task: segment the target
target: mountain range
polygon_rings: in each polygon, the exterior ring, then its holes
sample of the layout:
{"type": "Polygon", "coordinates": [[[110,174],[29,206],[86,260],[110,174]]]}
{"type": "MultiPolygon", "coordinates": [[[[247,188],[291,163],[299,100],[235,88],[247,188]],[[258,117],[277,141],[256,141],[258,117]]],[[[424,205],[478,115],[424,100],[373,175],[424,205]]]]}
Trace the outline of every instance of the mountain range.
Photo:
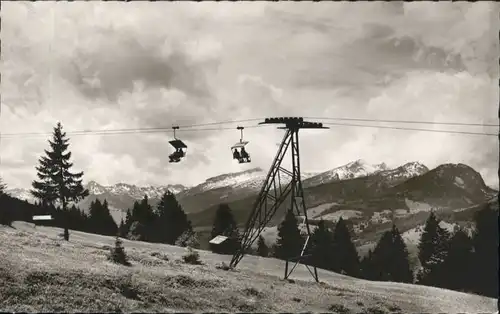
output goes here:
{"type": "MultiPolygon", "coordinates": [[[[411,162],[392,169],[384,163],[373,165],[363,160],[357,160],[345,165],[320,173],[302,173],[302,180],[309,218],[314,225],[321,219],[333,223],[341,217],[348,218],[358,245],[370,244],[373,238],[390,227],[394,220],[402,232],[410,232],[424,223],[430,210],[435,210],[448,219],[447,223],[465,225],[472,220],[472,215],[480,205],[493,200],[498,192],[486,186],[480,174],[465,164],[443,164],[431,170],[419,162],[411,162]]],[[[117,222],[123,217],[126,210],[132,207],[133,203],[147,195],[152,205],[156,205],[165,191],[169,190],[173,192],[197,230],[202,233],[210,230],[218,205],[223,202],[228,203],[232,209],[237,223],[243,227],[267,175],[267,171],[257,168],[245,171],[221,175],[210,178],[193,187],[178,185],[140,187],[123,183],[110,186],[104,186],[92,181],[85,185],[91,194],[78,205],[85,211],[94,199],[107,200],[112,214],[117,222]]],[[[278,209],[269,226],[273,229],[281,221],[289,203],[284,203],[278,209]]],[[[6,191],[15,197],[33,201],[28,191],[20,188],[6,191]]],[[[282,184],[288,183],[285,175],[282,184]]]]}
{"type": "MultiPolygon", "coordinates": [[[[152,204],[156,204],[164,193],[169,190],[175,194],[187,213],[194,213],[202,211],[208,207],[224,202],[230,202],[250,196],[258,192],[266,179],[267,172],[260,168],[254,168],[249,170],[221,175],[206,179],[206,181],[193,187],[187,187],[179,184],[162,186],[150,186],[142,187],[130,184],[120,183],[109,186],[102,185],[94,181],[88,182],[85,186],[89,191],[90,195],[78,204],[84,211],[94,199],[107,200],[111,210],[125,211],[133,206],[134,201],[140,200],[146,195],[152,204]]],[[[427,167],[418,163],[410,163],[396,169],[388,169],[385,164],[371,165],[363,160],[357,160],[347,164],[322,173],[302,173],[301,175],[304,187],[321,185],[326,183],[366,176],[377,173],[383,173],[388,176],[409,178],[428,171],[427,167]]],[[[6,190],[10,195],[33,203],[35,200],[28,189],[17,188],[6,190]]],[[[289,183],[290,177],[283,177],[282,184],[289,183]]]]}

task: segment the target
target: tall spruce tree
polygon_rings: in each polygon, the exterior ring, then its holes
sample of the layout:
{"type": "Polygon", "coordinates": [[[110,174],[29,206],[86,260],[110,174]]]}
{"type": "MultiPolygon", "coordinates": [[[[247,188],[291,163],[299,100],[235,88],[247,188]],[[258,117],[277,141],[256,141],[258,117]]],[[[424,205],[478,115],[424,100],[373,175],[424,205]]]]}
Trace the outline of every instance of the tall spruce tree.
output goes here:
{"type": "Polygon", "coordinates": [[[257,254],[262,257],[268,257],[269,253],[269,248],[265,242],[265,239],[260,235],[258,239],[257,248],[257,254]]]}
{"type": "Polygon", "coordinates": [[[38,199],[44,204],[53,204],[57,201],[62,208],[63,213],[64,235],[65,240],[68,241],[69,237],[67,207],[69,203],[77,202],[89,195],[88,190],[84,189],[82,182],[83,172],[72,173],[70,170],[74,164],[70,162],[71,152],[67,151],[69,144],[69,139],[65,138],[67,133],[63,132],[61,123],[59,122],[53,131],[53,135],[52,140],[49,140],[50,150],[45,150],[46,156],[42,156],[39,160],[39,166],[36,168],[39,181],[35,180],[32,184],[33,189],[31,191],[32,195],[38,199]]]}
{"type": "Polygon", "coordinates": [[[391,250],[392,256],[390,260],[391,276],[392,281],[396,282],[413,283],[413,273],[410,267],[409,260],[409,256],[407,248],[401,235],[396,225],[393,225],[391,230],[392,244],[392,248],[391,250]]]}
{"type": "Polygon", "coordinates": [[[140,219],[140,205],[138,201],[134,201],[134,202],[133,206],[131,210],[129,210],[130,216],[130,220],[127,222],[130,222],[130,226],[133,222],[141,220],[140,219]]]}
{"type": "Polygon", "coordinates": [[[440,270],[448,252],[449,247],[450,233],[439,225],[440,221],[432,211],[427,220],[418,246],[419,252],[418,256],[421,264],[421,268],[417,276],[417,280],[419,284],[428,285],[439,285],[439,278],[440,270]]]}
{"type": "Polygon", "coordinates": [[[315,266],[322,269],[328,270],[332,270],[335,262],[333,234],[328,228],[324,220],[320,220],[310,239],[311,248],[307,251],[311,253],[311,257],[308,261],[308,264],[315,266]]]}
{"type": "Polygon", "coordinates": [[[498,280],[499,274],[499,270],[498,266],[499,260],[498,253],[499,237],[498,214],[498,201],[495,203],[486,203],[483,208],[476,213],[474,218],[475,224],[475,231],[473,236],[474,256],[474,266],[472,269],[475,277],[474,290],[479,294],[494,298],[499,298],[499,284],[498,280]]]}
{"type": "Polygon", "coordinates": [[[69,227],[74,230],[84,231],[88,231],[88,224],[87,220],[88,218],[83,211],[81,211],[78,207],[73,204],[70,208],[68,213],[69,217],[69,227]]]}
{"type": "Polygon", "coordinates": [[[239,245],[239,233],[236,222],[232,213],[231,209],[228,204],[223,203],[219,205],[216,213],[211,233],[212,240],[215,236],[221,235],[229,238],[220,245],[209,245],[212,252],[220,254],[233,254],[237,249],[239,245]]]}
{"type": "Polygon", "coordinates": [[[6,188],[5,184],[3,183],[1,177],[0,180],[0,224],[6,225],[10,225],[12,222],[13,218],[11,213],[11,209],[9,207],[9,203],[10,203],[7,196],[5,192],[6,188]]]}
{"type": "Polygon", "coordinates": [[[124,223],[123,232],[123,236],[121,237],[126,237],[126,236],[128,233],[131,225],[133,221],[132,218],[131,210],[129,209],[127,209],[127,210],[124,223]]]}
{"type": "Polygon", "coordinates": [[[144,196],[140,203],[140,212],[139,210],[140,216],[140,220],[138,220],[144,224],[144,225],[148,227],[152,227],[155,217],[154,212],[152,207],[149,203],[149,199],[147,195],[144,195],[144,196]]]}
{"type": "Polygon", "coordinates": [[[0,176],[0,196],[4,194],[5,194],[6,189],[6,185],[3,182],[2,178],[0,176]]]}
{"type": "Polygon", "coordinates": [[[371,256],[367,256],[368,260],[364,261],[364,272],[366,276],[373,280],[384,281],[402,282],[409,283],[413,282],[413,274],[410,267],[408,257],[408,252],[405,244],[398,230],[394,224],[391,230],[384,232],[384,233],[377,244],[371,256]]]}
{"type": "Polygon", "coordinates": [[[369,280],[377,280],[378,276],[377,275],[377,268],[374,262],[373,254],[373,250],[370,249],[367,254],[367,255],[362,258],[360,263],[360,267],[361,273],[362,278],[369,280]]]}
{"type": "Polygon", "coordinates": [[[346,223],[341,217],[337,223],[333,235],[333,251],[335,256],[332,267],[332,270],[340,273],[344,273],[350,276],[360,276],[360,266],[359,257],[350,235],[350,233],[346,223]]]}
{"type": "Polygon", "coordinates": [[[450,241],[450,249],[446,257],[440,270],[440,274],[436,274],[442,279],[438,282],[438,286],[454,290],[468,292],[472,290],[473,286],[472,284],[474,268],[473,261],[473,245],[472,240],[469,236],[466,231],[462,229],[458,229],[454,233],[450,241]]]}
{"type": "Polygon", "coordinates": [[[121,238],[125,237],[127,232],[125,223],[123,218],[122,218],[119,225],[118,229],[118,233],[121,238]]]}
{"type": "Polygon", "coordinates": [[[187,216],[173,193],[167,190],[163,195],[161,200],[156,209],[155,234],[155,241],[163,243],[174,244],[179,237],[185,233],[190,234],[192,230],[191,222],[188,220],[187,216]]]}
{"type": "Polygon", "coordinates": [[[154,228],[154,224],[156,217],[150,204],[146,194],[140,202],[135,201],[130,216],[130,220],[126,223],[131,225],[127,228],[128,230],[128,234],[127,236],[131,235],[134,240],[148,241],[152,241],[155,235],[154,228]]]}
{"type": "Polygon", "coordinates": [[[304,240],[298,227],[298,222],[292,210],[290,208],[285,216],[284,220],[282,222],[278,227],[278,237],[274,252],[277,258],[285,260],[299,256],[301,252],[304,242],[304,240]]]}
{"type": "Polygon", "coordinates": [[[94,233],[111,236],[116,235],[118,231],[118,227],[115,222],[110,213],[107,201],[106,200],[102,203],[97,199],[91,203],[89,211],[90,213],[88,220],[89,230],[94,233]]]}

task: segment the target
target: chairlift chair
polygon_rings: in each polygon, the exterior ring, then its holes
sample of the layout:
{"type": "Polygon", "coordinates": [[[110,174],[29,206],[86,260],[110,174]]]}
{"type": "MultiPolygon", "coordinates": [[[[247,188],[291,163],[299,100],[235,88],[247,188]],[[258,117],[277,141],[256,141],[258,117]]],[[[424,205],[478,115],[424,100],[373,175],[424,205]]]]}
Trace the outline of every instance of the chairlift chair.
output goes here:
{"type": "Polygon", "coordinates": [[[233,159],[237,159],[240,163],[247,163],[251,162],[250,155],[246,151],[244,147],[250,142],[246,141],[243,141],[243,131],[244,127],[242,127],[238,126],[237,129],[241,131],[241,136],[240,141],[231,147],[231,149],[233,153],[233,159]],[[240,151],[237,150],[239,149],[240,151]]]}
{"type": "Polygon", "coordinates": [[[176,138],[175,131],[175,130],[180,128],[178,126],[174,127],[173,126],[174,134],[174,140],[169,141],[169,143],[176,149],[173,153],[169,155],[169,161],[170,163],[175,162],[180,162],[180,160],[184,157],[185,157],[187,150],[187,145],[182,141],[176,138]]]}

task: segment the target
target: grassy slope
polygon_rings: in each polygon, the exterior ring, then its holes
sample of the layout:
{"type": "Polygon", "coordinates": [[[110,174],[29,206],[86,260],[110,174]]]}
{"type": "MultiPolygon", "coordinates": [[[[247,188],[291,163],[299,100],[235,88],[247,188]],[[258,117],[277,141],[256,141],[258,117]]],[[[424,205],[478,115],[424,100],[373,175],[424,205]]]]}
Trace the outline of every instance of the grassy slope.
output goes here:
{"type": "Polygon", "coordinates": [[[416,312],[467,312],[472,313],[493,312],[496,307],[496,300],[447,290],[411,285],[382,282],[370,282],[320,270],[319,275],[323,284],[314,283],[304,266],[297,267],[292,276],[296,283],[290,283],[282,280],[283,262],[273,259],[246,256],[235,271],[225,271],[214,268],[217,263],[230,261],[230,256],[222,256],[200,250],[201,258],[206,264],[199,266],[181,264],[180,259],[187,249],[171,246],[123,240],[125,248],[131,259],[133,267],[119,266],[106,261],[107,247],[113,244],[114,238],[72,231],[70,242],[61,241],[57,235],[62,231],[58,228],[44,227],[33,228],[31,224],[16,222],[13,228],[0,226],[0,310],[7,311],[125,311],[166,312],[170,311],[289,312],[308,311],[319,312],[332,311],[343,306],[356,313],[371,307],[387,311],[416,312]],[[153,251],[168,255],[169,261],[152,256],[153,251]]]}

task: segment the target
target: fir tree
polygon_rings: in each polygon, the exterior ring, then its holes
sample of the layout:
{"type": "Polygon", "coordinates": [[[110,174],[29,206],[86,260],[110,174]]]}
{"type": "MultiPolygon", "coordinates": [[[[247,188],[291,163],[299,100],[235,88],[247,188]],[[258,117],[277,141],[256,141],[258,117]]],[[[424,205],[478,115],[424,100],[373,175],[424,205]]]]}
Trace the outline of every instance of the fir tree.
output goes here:
{"type": "Polygon", "coordinates": [[[123,247],[121,239],[117,236],[116,235],[115,242],[115,247],[111,249],[110,255],[108,256],[108,260],[109,260],[115,263],[121,264],[126,266],[130,266],[131,265],[128,260],[128,258],[123,247]]]}
{"type": "Polygon", "coordinates": [[[368,280],[377,280],[378,276],[377,275],[377,268],[374,262],[373,253],[374,252],[370,249],[365,257],[363,257],[360,263],[361,277],[368,280]]]}
{"type": "Polygon", "coordinates": [[[145,195],[141,201],[140,204],[141,212],[140,210],[141,216],[141,220],[138,220],[148,226],[151,226],[155,218],[153,209],[151,205],[149,203],[149,199],[147,195],[145,195]]]}
{"type": "Polygon", "coordinates": [[[360,266],[359,257],[357,253],[356,249],[352,241],[350,233],[344,220],[341,217],[336,224],[333,236],[333,251],[335,256],[334,261],[332,266],[332,270],[340,273],[344,273],[350,276],[359,276],[360,272],[360,266]]]}
{"type": "Polygon", "coordinates": [[[154,240],[155,234],[154,225],[156,217],[150,204],[146,194],[140,202],[135,201],[132,210],[130,214],[130,218],[127,217],[126,222],[127,225],[130,224],[128,228],[128,235],[132,235],[134,240],[149,241],[154,240]]]}
{"type": "Polygon", "coordinates": [[[75,203],[88,196],[89,192],[83,188],[82,181],[83,172],[73,173],[70,170],[73,165],[70,161],[71,156],[71,152],[67,151],[69,145],[69,141],[66,137],[66,133],[63,132],[61,123],[58,123],[53,132],[53,138],[49,142],[51,150],[45,150],[46,156],[42,156],[39,160],[40,165],[36,168],[38,177],[40,181],[33,181],[32,186],[33,186],[32,195],[46,204],[54,204],[57,200],[61,206],[64,213],[64,228],[65,240],[69,240],[67,207],[68,203],[75,202],[75,203]]]}
{"type": "Polygon", "coordinates": [[[391,277],[392,281],[396,282],[413,283],[413,273],[410,267],[407,248],[401,235],[399,231],[394,224],[391,231],[392,241],[392,254],[390,266],[391,270],[391,277]]]}
{"type": "Polygon", "coordinates": [[[418,274],[418,283],[426,285],[438,285],[440,280],[439,277],[440,270],[448,252],[449,240],[450,236],[448,231],[439,225],[440,222],[432,211],[427,220],[418,246],[419,252],[418,256],[421,264],[421,268],[418,274]]]}
{"type": "Polygon", "coordinates": [[[134,201],[134,203],[131,211],[129,211],[130,213],[130,220],[126,221],[129,222],[131,226],[131,224],[136,221],[140,221],[141,219],[141,215],[140,210],[141,212],[140,204],[138,201],[134,201]]]}
{"type": "Polygon", "coordinates": [[[131,210],[129,209],[127,209],[123,230],[123,235],[125,238],[130,229],[130,227],[133,221],[132,218],[131,210]]]}
{"type": "Polygon", "coordinates": [[[105,235],[110,235],[117,234],[118,230],[116,223],[112,217],[109,211],[108,204],[106,200],[102,203],[97,199],[91,203],[89,211],[90,213],[88,221],[89,225],[89,230],[95,233],[105,235]]]}
{"type": "Polygon", "coordinates": [[[5,225],[11,225],[12,221],[13,221],[11,211],[8,204],[8,198],[6,194],[5,193],[6,187],[3,183],[1,177],[0,179],[0,224],[5,225]]]}
{"type": "Polygon", "coordinates": [[[312,253],[308,263],[319,268],[327,270],[332,270],[335,262],[333,234],[327,227],[324,220],[320,220],[317,226],[310,239],[311,249],[307,251],[312,253]]]}
{"type": "Polygon", "coordinates": [[[499,234],[498,217],[498,201],[496,204],[490,203],[485,204],[482,209],[476,213],[474,219],[476,228],[473,236],[474,256],[474,265],[473,270],[475,279],[474,288],[475,292],[490,297],[495,298],[499,298],[499,291],[498,282],[499,272],[498,265],[499,261],[498,256],[499,234]],[[497,206],[495,209],[493,206],[497,206]]]}
{"type": "Polygon", "coordinates": [[[450,248],[441,268],[440,279],[441,279],[438,285],[440,287],[466,292],[471,291],[472,287],[473,271],[473,247],[472,240],[469,236],[463,229],[458,229],[453,235],[450,241],[450,248]]]}
{"type": "Polygon", "coordinates": [[[288,210],[283,222],[279,225],[278,230],[278,237],[275,249],[275,253],[276,257],[285,260],[292,258],[298,257],[300,254],[303,246],[304,240],[302,236],[298,227],[298,223],[296,218],[292,210],[288,210]]]}
{"type": "Polygon", "coordinates": [[[239,232],[234,218],[231,210],[228,204],[223,203],[219,205],[218,209],[217,209],[212,229],[211,234],[212,239],[219,235],[228,237],[228,239],[221,244],[223,245],[210,245],[212,252],[220,254],[233,254],[237,250],[239,243],[239,232]]]}
{"type": "Polygon", "coordinates": [[[126,227],[123,217],[120,222],[120,224],[118,228],[120,237],[125,237],[126,235],[126,227]]]}
{"type": "Polygon", "coordinates": [[[364,262],[364,272],[370,279],[382,281],[404,282],[409,283],[413,282],[413,274],[410,267],[408,259],[408,252],[405,244],[398,230],[394,224],[392,229],[384,233],[375,248],[371,256],[366,257],[370,259],[364,262]]]}
{"type": "Polygon", "coordinates": [[[269,248],[265,242],[264,238],[260,235],[258,239],[257,248],[257,254],[262,257],[268,257],[269,253],[269,248]]]}
{"type": "Polygon", "coordinates": [[[182,234],[192,232],[191,224],[181,206],[172,192],[168,191],[163,195],[161,200],[157,207],[156,213],[155,232],[155,240],[163,243],[174,244],[176,241],[182,234]]]}
{"type": "Polygon", "coordinates": [[[6,189],[6,185],[3,182],[2,178],[0,176],[0,196],[4,194],[5,194],[6,189]]]}
{"type": "Polygon", "coordinates": [[[74,205],[72,205],[69,211],[69,227],[74,230],[87,231],[88,231],[87,216],[79,208],[74,205]]]}

